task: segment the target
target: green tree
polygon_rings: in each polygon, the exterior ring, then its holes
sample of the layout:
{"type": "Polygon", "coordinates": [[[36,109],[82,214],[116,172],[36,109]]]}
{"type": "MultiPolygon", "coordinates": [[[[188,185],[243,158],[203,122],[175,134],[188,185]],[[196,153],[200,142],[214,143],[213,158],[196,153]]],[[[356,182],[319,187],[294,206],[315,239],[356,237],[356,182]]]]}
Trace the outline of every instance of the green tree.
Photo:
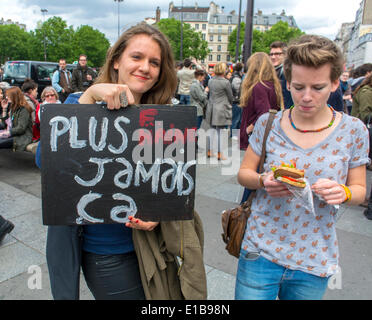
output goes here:
{"type": "Polygon", "coordinates": [[[88,57],[88,65],[97,67],[101,67],[104,63],[107,51],[111,45],[104,34],[88,25],[81,25],[76,31],[73,37],[73,49],[75,60],[77,60],[80,54],[86,54],[88,57]]]}
{"type": "MultiPolygon", "coordinates": [[[[270,44],[275,41],[282,41],[288,43],[292,39],[304,34],[301,30],[297,28],[290,28],[287,22],[280,21],[271,28],[271,29],[264,32],[259,31],[254,29],[253,32],[252,53],[259,52],[264,52],[269,53],[270,49],[270,44]]],[[[229,37],[228,50],[231,56],[235,58],[235,52],[237,32],[237,27],[232,32],[229,37]]],[[[245,23],[242,22],[240,32],[240,54],[242,55],[241,49],[244,42],[245,28],[245,23]]]]}
{"type": "Polygon", "coordinates": [[[29,59],[30,53],[29,46],[30,38],[30,34],[25,31],[16,25],[0,25],[0,63],[3,63],[8,60],[25,60],[29,59]]]}
{"type": "Polygon", "coordinates": [[[44,60],[44,41],[45,41],[47,61],[57,61],[61,58],[65,58],[69,63],[73,58],[73,48],[72,43],[74,31],[72,26],[68,27],[66,21],[59,17],[55,17],[50,18],[33,31],[31,31],[33,38],[31,46],[32,48],[34,60],[44,60]]]}
{"type": "Polygon", "coordinates": [[[35,30],[28,33],[15,25],[10,25],[0,26],[0,62],[2,63],[9,59],[30,60],[44,60],[44,41],[45,43],[47,61],[52,61],[56,62],[61,58],[65,58],[69,64],[78,59],[79,54],[86,54],[88,57],[88,64],[97,67],[101,67],[105,61],[106,53],[110,45],[108,40],[103,33],[89,26],[85,25],[78,27],[76,32],[72,26],[67,26],[67,23],[62,18],[54,16],[50,18],[44,23],[38,22],[38,26],[35,30]]]}
{"type": "Polygon", "coordinates": [[[288,23],[283,21],[280,21],[274,25],[271,29],[265,32],[264,33],[264,43],[267,48],[267,52],[271,51],[270,50],[269,48],[271,43],[275,41],[280,41],[288,43],[290,40],[298,37],[305,33],[301,31],[301,30],[297,28],[293,28],[289,27],[288,23]]]}
{"type": "MultiPolygon", "coordinates": [[[[193,30],[190,24],[183,23],[183,58],[195,58],[198,60],[204,59],[208,55],[209,51],[208,46],[208,42],[202,39],[202,34],[193,30]]],[[[169,41],[173,51],[174,56],[176,60],[180,60],[181,34],[181,22],[173,18],[171,19],[161,19],[157,25],[160,31],[162,31],[167,37],[169,41]]]]}

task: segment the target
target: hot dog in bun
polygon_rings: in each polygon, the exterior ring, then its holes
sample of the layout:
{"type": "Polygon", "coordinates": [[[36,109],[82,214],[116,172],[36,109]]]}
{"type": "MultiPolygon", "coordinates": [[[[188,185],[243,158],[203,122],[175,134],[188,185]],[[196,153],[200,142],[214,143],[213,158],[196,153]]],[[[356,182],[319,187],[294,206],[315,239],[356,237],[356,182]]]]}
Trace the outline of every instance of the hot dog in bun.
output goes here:
{"type": "Polygon", "coordinates": [[[303,188],[306,186],[306,183],[303,178],[304,178],[304,170],[297,169],[296,167],[296,163],[292,161],[291,160],[291,164],[285,164],[283,161],[280,166],[276,166],[272,168],[272,169],[274,173],[274,178],[279,181],[283,182],[296,187],[303,188]]]}

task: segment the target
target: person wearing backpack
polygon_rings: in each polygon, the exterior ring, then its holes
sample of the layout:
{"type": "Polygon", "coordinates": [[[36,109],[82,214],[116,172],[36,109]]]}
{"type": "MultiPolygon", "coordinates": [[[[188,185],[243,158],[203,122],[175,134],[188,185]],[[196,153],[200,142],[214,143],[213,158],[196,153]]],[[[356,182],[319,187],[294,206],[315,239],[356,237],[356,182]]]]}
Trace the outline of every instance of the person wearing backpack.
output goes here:
{"type": "Polygon", "coordinates": [[[231,131],[230,135],[235,139],[239,136],[235,135],[233,137],[232,130],[235,129],[240,129],[242,110],[239,106],[241,89],[241,85],[243,76],[243,64],[238,62],[239,63],[236,63],[234,67],[232,76],[230,80],[233,95],[232,112],[232,120],[231,131]]]}

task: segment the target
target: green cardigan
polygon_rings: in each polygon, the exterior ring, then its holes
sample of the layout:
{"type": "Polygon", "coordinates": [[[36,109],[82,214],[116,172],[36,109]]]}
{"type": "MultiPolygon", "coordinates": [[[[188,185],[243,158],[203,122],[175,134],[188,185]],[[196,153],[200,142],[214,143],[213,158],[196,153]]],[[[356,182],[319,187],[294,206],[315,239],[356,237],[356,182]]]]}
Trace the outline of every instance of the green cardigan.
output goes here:
{"type": "Polygon", "coordinates": [[[12,114],[12,127],[10,131],[11,135],[13,138],[13,151],[23,151],[27,148],[25,147],[32,142],[33,133],[32,132],[32,122],[31,115],[28,110],[24,107],[18,107],[12,114]]]}
{"type": "Polygon", "coordinates": [[[372,87],[368,85],[366,85],[359,89],[359,90],[356,95],[354,95],[351,115],[358,118],[363,121],[367,124],[369,115],[371,118],[371,123],[372,121],[372,87]]]}

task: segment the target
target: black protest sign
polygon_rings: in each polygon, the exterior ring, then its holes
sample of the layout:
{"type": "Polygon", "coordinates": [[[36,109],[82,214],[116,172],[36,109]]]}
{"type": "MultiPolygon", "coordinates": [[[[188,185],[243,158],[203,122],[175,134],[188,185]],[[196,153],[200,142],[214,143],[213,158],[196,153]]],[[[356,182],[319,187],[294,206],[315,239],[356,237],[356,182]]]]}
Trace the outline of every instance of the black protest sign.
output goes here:
{"type": "Polygon", "coordinates": [[[65,225],[103,223],[125,223],[132,214],[146,221],[192,220],[195,195],[196,162],[195,158],[196,108],[188,106],[156,105],[146,105],[132,106],[118,110],[109,110],[103,105],[43,105],[41,111],[41,143],[42,199],[43,221],[44,225],[65,225]]]}

